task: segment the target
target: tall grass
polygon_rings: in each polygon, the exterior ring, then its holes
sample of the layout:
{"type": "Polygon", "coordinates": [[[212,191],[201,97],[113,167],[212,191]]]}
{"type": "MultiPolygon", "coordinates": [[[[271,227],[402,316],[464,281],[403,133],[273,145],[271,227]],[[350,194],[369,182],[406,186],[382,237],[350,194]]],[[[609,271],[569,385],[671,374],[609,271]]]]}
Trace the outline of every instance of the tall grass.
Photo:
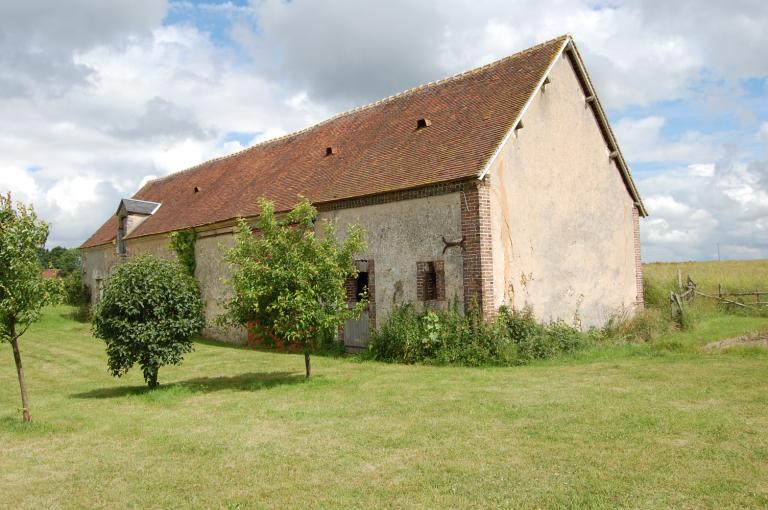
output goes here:
{"type": "MultiPolygon", "coordinates": [[[[643,268],[644,273],[645,297],[646,307],[670,311],[669,298],[671,292],[679,292],[678,281],[678,271],[680,271],[684,286],[689,276],[696,284],[698,291],[708,294],[716,295],[720,286],[727,292],[749,292],[757,290],[768,290],[768,260],[751,260],[747,261],[715,261],[701,262],[655,263],[645,264],[643,268]]],[[[697,295],[689,305],[687,312],[690,316],[685,318],[691,324],[698,317],[726,313],[731,314],[768,315],[768,307],[756,310],[750,310],[720,302],[714,299],[697,295]]]]}
{"type": "Polygon", "coordinates": [[[749,292],[757,289],[768,290],[768,260],[750,260],[746,261],[718,261],[696,262],[662,263],[654,263],[644,264],[643,268],[645,280],[655,287],[669,291],[677,288],[677,271],[681,270],[684,281],[689,275],[693,278],[700,290],[709,293],[717,293],[718,285],[722,284],[726,292],[749,292]]]}

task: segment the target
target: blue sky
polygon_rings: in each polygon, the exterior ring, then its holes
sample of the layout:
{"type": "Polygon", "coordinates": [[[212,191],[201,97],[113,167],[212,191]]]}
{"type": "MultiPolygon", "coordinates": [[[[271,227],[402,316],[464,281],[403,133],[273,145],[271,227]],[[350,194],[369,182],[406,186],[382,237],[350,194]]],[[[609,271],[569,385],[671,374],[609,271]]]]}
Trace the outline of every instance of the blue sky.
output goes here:
{"type": "Polygon", "coordinates": [[[121,3],[33,1],[0,3],[0,109],[7,114],[0,117],[0,191],[11,190],[17,198],[34,202],[40,214],[53,224],[50,243],[77,246],[112,212],[119,197],[130,196],[143,182],[272,137],[306,127],[336,113],[441,77],[475,67],[569,31],[575,37],[651,215],[641,225],[644,260],[712,259],[719,243],[722,258],[768,258],[768,60],[763,55],[767,44],[768,2],[752,0],[725,2],[703,0],[600,2],[588,0],[527,1],[523,0],[444,1],[434,0],[323,0],[185,1],[143,0],[121,3]]]}

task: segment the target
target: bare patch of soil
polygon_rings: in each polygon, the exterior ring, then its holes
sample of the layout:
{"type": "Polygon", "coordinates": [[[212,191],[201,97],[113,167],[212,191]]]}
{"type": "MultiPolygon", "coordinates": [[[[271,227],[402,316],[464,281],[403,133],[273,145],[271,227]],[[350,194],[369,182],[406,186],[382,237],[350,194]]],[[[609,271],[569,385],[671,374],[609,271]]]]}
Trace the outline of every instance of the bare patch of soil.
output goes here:
{"type": "Polygon", "coordinates": [[[734,347],[761,347],[768,348],[768,330],[754,334],[750,334],[726,339],[710,343],[704,346],[704,351],[709,351],[722,350],[734,347]]]}

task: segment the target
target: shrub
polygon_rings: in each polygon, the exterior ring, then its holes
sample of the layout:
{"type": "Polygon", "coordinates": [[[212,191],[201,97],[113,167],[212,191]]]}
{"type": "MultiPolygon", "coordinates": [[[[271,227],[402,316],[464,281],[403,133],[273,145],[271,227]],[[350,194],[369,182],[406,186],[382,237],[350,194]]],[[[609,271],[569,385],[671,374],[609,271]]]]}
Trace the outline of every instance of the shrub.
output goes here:
{"type": "Polygon", "coordinates": [[[204,326],[203,307],[196,281],[177,263],[159,259],[147,254],[118,266],[115,272],[105,283],[102,296],[96,307],[93,319],[93,334],[106,342],[109,370],[115,377],[121,377],[136,363],[142,368],[144,379],[151,388],[158,386],[158,371],[161,366],[181,363],[184,354],[192,351],[191,337],[204,326]]]}
{"type": "Polygon", "coordinates": [[[369,344],[369,350],[373,358],[381,361],[390,362],[413,363],[421,360],[421,328],[420,319],[411,303],[393,309],[387,319],[380,328],[373,331],[369,344]]]}
{"type": "Polygon", "coordinates": [[[469,366],[498,365],[508,365],[513,364],[516,357],[514,347],[496,321],[484,321],[479,310],[476,306],[471,306],[465,315],[460,313],[457,302],[450,310],[439,312],[428,312],[435,317],[434,323],[439,324],[439,333],[438,340],[430,358],[431,362],[438,364],[447,364],[469,366]]]}
{"type": "Polygon", "coordinates": [[[651,342],[656,340],[669,331],[672,326],[668,313],[655,308],[647,308],[632,315],[626,312],[619,313],[611,317],[601,331],[603,337],[610,340],[620,342],[633,342],[638,341],[651,342]]]}
{"type": "Polygon", "coordinates": [[[65,277],[63,281],[64,289],[64,302],[67,304],[76,308],[70,315],[72,319],[81,322],[90,322],[92,317],[91,310],[91,295],[90,288],[82,283],[82,272],[77,270],[65,277]]]}
{"type": "Polygon", "coordinates": [[[418,314],[412,304],[407,304],[394,309],[381,327],[373,332],[369,346],[369,355],[376,360],[391,362],[473,366],[496,365],[506,366],[525,363],[574,351],[589,343],[589,337],[578,330],[561,322],[542,325],[536,321],[531,310],[511,311],[502,306],[495,321],[485,321],[476,307],[472,307],[463,315],[456,304],[446,311],[428,310],[418,314]]]}
{"type": "Polygon", "coordinates": [[[513,310],[503,307],[499,313],[499,319],[504,325],[510,340],[515,347],[518,364],[523,364],[539,359],[545,359],[569,353],[586,346],[590,341],[590,337],[574,327],[569,325],[562,321],[554,321],[547,324],[541,324],[537,322],[530,307],[526,307],[522,310],[513,310]]]}

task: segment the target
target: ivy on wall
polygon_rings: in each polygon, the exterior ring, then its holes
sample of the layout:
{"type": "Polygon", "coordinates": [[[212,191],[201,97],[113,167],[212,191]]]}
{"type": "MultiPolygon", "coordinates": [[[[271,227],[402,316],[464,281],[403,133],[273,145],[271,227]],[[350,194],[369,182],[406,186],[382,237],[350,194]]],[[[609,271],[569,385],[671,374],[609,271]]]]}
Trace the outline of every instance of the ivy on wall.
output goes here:
{"type": "Polygon", "coordinates": [[[171,247],[176,254],[179,261],[190,275],[194,277],[196,265],[195,252],[195,245],[197,237],[196,231],[190,230],[178,231],[171,233],[171,247]]]}

